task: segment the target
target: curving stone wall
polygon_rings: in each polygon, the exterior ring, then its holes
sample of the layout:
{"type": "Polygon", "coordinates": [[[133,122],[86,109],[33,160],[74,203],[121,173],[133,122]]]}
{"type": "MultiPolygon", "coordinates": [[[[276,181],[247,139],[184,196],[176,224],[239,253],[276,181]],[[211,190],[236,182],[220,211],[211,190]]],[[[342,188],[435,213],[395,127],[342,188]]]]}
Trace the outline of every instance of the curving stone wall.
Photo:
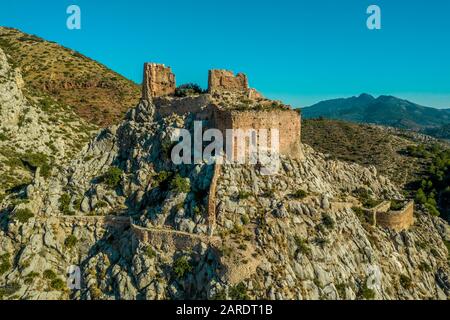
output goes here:
{"type": "Polygon", "coordinates": [[[413,224],[414,220],[413,213],[414,215],[414,201],[408,202],[402,210],[395,211],[390,209],[391,205],[391,201],[383,201],[382,203],[373,208],[369,209],[364,209],[366,215],[374,226],[378,225],[384,227],[389,228],[398,232],[409,228],[413,224]]]}
{"type": "Polygon", "coordinates": [[[414,220],[413,216],[414,208],[414,201],[409,201],[403,209],[398,211],[378,212],[376,216],[376,221],[377,225],[378,225],[392,229],[398,232],[407,229],[412,225],[414,220]]]}

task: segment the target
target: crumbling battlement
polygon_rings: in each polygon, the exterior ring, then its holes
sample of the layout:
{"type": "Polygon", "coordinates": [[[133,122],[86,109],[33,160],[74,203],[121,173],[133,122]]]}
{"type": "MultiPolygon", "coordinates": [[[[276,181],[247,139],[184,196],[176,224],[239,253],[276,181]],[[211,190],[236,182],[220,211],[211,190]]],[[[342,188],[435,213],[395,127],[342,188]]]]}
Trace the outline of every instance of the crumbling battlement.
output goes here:
{"type": "Polygon", "coordinates": [[[391,210],[391,201],[384,201],[372,209],[364,209],[366,215],[374,226],[378,225],[384,227],[389,228],[398,232],[406,230],[413,224],[414,220],[413,214],[414,212],[414,201],[410,201],[406,203],[404,207],[400,210],[391,210]]]}
{"type": "Polygon", "coordinates": [[[247,77],[244,73],[239,73],[235,76],[232,71],[224,70],[219,70],[215,69],[213,70],[209,70],[208,85],[208,93],[223,92],[230,92],[247,93],[249,92],[248,81],[247,77]]]}
{"type": "Polygon", "coordinates": [[[170,67],[166,67],[162,64],[150,63],[144,63],[144,71],[142,89],[142,98],[145,100],[151,100],[151,98],[156,97],[171,95],[175,94],[176,85],[175,76],[172,72],[170,67]]]}

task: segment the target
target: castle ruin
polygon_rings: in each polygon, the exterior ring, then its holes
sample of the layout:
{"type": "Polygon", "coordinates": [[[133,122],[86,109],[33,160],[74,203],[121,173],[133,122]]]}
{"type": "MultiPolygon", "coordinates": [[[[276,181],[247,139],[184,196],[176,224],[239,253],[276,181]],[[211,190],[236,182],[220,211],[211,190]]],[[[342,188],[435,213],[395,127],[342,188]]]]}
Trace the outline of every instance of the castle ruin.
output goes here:
{"type": "Polygon", "coordinates": [[[151,100],[155,103],[158,115],[165,116],[172,113],[181,114],[194,113],[201,120],[208,120],[211,127],[221,130],[224,136],[227,129],[241,129],[245,130],[252,129],[268,129],[270,138],[270,130],[279,130],[279,150],[280,154],[294,158],[301,158],[301,121],[300,114],[289,106],[262,97],[255,89],[249,88],[247,76],[241,72],[236,75],[231,71],[225,70],[210,70],[208,74],[208,93],[197,96],[191,96],[174,99],[175,89],[175,77],[170,68],[160,64],[148,63],[144,66],[143,100],[151,100]],[[226,96],[227,100],[223,100],[221,96],[226,96]]]}

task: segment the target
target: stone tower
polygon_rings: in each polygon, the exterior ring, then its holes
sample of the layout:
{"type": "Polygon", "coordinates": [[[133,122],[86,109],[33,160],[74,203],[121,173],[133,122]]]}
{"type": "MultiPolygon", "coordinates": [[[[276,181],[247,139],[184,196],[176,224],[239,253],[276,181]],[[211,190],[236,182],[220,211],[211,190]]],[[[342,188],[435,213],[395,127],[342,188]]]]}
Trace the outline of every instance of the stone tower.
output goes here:
{"type": "Polygon", "coordinates": [[[175,76],[172,72],[170,67],[166,67],[162,64],[150,63],[144,63],[144,71],[142,89],[142,98],[145,100],[150,100],[154,97],[173,95],[175,92],[176,87],[175,76]]]}
{"type": "Polygon", "coordinates": [[[247,76],[243,73],[239,73],[235,76],[232,71],[224,70],[219,70],[215,69],[209,70],[208,85],[208,93],[221,92],[237,92],[248,93],[249,89],[247,76]]]}

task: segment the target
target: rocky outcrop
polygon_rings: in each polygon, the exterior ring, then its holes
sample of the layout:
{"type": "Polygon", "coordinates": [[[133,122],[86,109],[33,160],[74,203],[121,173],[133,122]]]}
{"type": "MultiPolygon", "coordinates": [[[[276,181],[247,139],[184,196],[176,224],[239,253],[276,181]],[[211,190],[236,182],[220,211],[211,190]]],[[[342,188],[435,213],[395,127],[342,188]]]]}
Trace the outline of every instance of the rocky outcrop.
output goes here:
{"type": "MultiPolygon", "coordinates": [[[[302,145],[303,159],[281,156],[280,170],[275,175],[265,175],[257,165],[229,165],[215,166],[210,163],[175,165],[170,159],[172,133],[184,128],[192,131],[194,115],[187,113],[158,114],[152,100],[143,99],[136,107],[130,110],[120,124],[103,129],[70,160],[52,168],[50,175],[44,175],[38,164],[30,183],[11,191],[0,206],[0,297],[6,299],[193,299],[221,298],[288,299],[447,299],[450,293],[448,255],[444,240],[449,241],[448,225],[442,220],[431,216],[418,207],[413,228],[399,232],[380,226],[373,226],[353,207],[359,204],[354,195],[356,190],[363,189],[374,198],[381,200],[402,199],[401,191],[374,168],[332,160],[306,145],[302,145]],[[69,290],[65,284],[67,268],[79,266],[82,281],[79,289],[69,290]]],[[[20,81],[16,81],[18,98],[0,88],[7,107],[20,109],[28,102],[20,96],[20,81]]],[[[3,66],[0,70],[8,81],[19,78],[3,66]]],[[[30,124],[30,131],[37,127],[30,124]]]]}

